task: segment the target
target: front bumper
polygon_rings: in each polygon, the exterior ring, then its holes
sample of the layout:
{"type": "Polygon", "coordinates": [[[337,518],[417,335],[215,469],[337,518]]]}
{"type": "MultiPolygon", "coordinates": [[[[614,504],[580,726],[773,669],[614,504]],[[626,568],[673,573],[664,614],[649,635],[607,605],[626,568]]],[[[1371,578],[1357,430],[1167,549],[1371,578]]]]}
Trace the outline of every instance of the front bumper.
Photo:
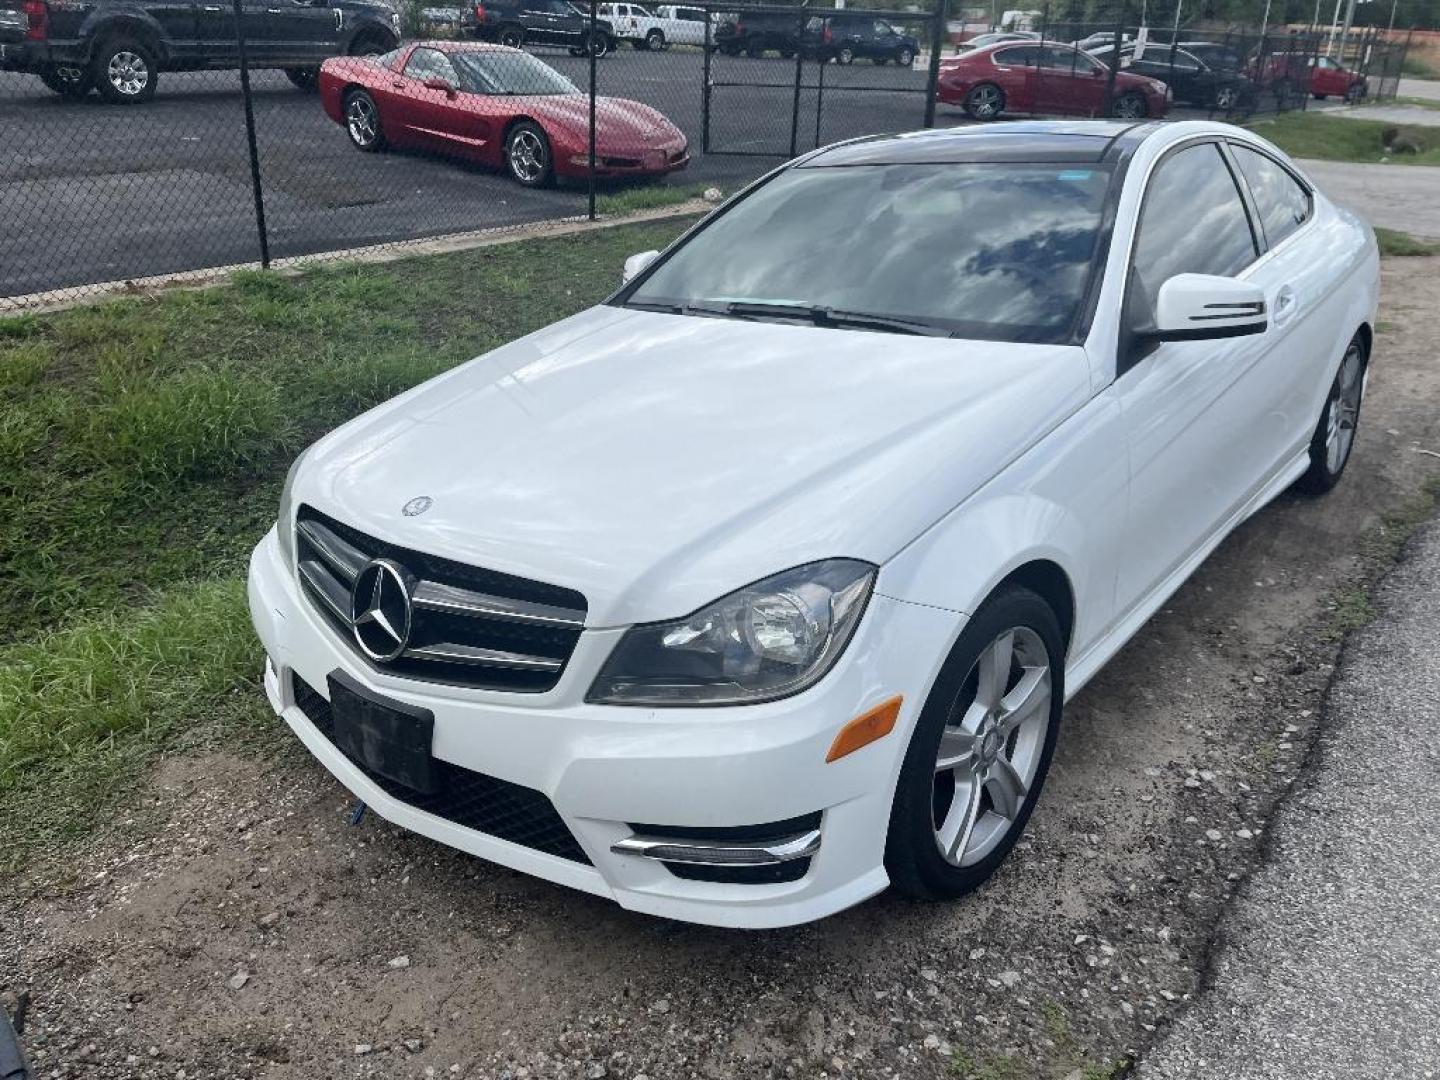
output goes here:
{"type": "Polygon", "coordinates": [[[919,707],[963,620],[955,613],[875,596],[846,654],[824,680],[803,694],[770,704],[727,708],[663,709],[588,705],[583,700],[590,683],[624,629],[586,630],[555,689],[539,694],[505,693],[418,682],[385,673],[361,660],[300,594],[272,530],[252,554],[248,585],[252,619],[268,655],[264,682],[271,705],[329,771],[384,818],[450,846],[536,876],[611,898],[629,910],[719,926],[766,928],[811,921],[852,905],[886,887],[883,853],[894,784],[919,707]],[[292,673],[324,694],[328,675],[338,669],[374,693],[431,710],[434,716],[433,755],[441,761],[544,794],[574,836],[589,863],[551,854],[449,821],[388,793],[339,750],[296,705],[292,673]],[[821,812],[821,841],[801,879],[778,883],[742,884],[684,879],[653,859],[611,848],[635,835],[631,822],[688,830],[729,828],[808,817],[821,812]],[[824,758],[840,726],[895,693],[906,699],[893,733],[829,765],[824,758]]]}

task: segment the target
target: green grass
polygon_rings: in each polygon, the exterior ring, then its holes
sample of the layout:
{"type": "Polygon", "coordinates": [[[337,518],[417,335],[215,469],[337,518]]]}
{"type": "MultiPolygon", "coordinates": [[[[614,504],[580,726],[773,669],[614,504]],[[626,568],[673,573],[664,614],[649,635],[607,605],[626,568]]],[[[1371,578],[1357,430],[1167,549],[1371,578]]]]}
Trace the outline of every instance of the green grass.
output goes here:
{"type": "Polygon", "coordinates": [[[242,574],[250,548],[270,526],[286,466],[299,449],[342,421],[464,360],[594,303],[614,289],[625,255],[666,245],[687,223],[667,220],[374,265],[334,264],[294,276],[245,272],[223,287],[122,300],[56,314],[0,319],[0,608],[0,873],[60,838],[83,832],[146,762],[187,732],[266,718],[255,683],[261,660],[245,609],[242,574]]]}
{"type": "Polygon", "coordinates": [[[1429,165],[1440,165],[1440,129],[1408,125],[1394,125],[1376,121],[1352,119],[1306,111],[1254,119],[1246,125],[1294,157],[1340,161],[1429,165]],[[1420,154],[1389,154],[1385,149],[1383,134],[1392,128],[1424,149],[1420,154]]]}
{"type": "Polygon", "coordinates": [[[1406,55],[1402,65],[1401,74],[1408,77],[1427,79],[1440,79],[1440,70],[1419,56],[1412,53],[1406,55]]]}
{"type": "Polygon", "coordinates": [[[1376,227],[1375,232],[1381,255],[1398,256],[1428,256],[1440,254],[1440,244],[1425,241],[1400,231],[1376,227]]]}
{"type": "Polygon", "coordinates": [[[1440,100],[1425,98],[1405,96],[1396,96],[1389,104],[1421,108],[1433,110],[1440,110],[1440,100]]]}
{"type": "Polygon", "coordinates": [[[701,197],[707,186],[702,184],[678,185],[658,184],[648,184],[622,188],[596,197],[596,212],[606,216],[619,216],[640,211],[676,205],[701,197]]]}

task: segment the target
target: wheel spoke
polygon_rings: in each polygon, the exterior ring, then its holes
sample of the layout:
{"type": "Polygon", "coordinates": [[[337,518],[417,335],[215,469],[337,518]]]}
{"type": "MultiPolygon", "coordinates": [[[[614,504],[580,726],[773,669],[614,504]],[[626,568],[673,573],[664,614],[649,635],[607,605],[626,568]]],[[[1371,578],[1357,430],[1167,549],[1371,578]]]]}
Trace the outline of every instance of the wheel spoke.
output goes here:
{"type": "Polygon", "coordinates": [[[1032,720],[1048,708],[1050,700],[1050,676],[1048,666],[1040,665],[1024,668],[1020,679],[1012,690],[1001,699],[1001,716],[999,729],[1003,737],[1032,720]]]}
{"type": "Polygon", "coordinates": [[[1007,631],[996,638],[978,660],[978,681],[975,701],[988,709],[997,708],[1005,691],[1009,676],[1014,647],[1014,631],[1007,631]]]}
{"type": "Polygon", "coordinates": [[[1008,820],[1014,820],[1026,793],[1025,784],[1009,760],[1002,756],[997,758],[988,771],[985,782],[985,787],[989,792],[996,812],[1008,820]]]}
{"type": "Polygon", "coordinates": [[[973,736],[957,728],[947,727],[942,730],[935,770],[937,774],[954,770],[967,769],[973,763],[973,736]]]}
{"type": "Polygon", "coordinates": [[[952,803],[936,835],[940,849],[948,861],[959,864],[974,829],[979,809],[981,785],[973,780],[962,789],[958,783],[952,803]]]}

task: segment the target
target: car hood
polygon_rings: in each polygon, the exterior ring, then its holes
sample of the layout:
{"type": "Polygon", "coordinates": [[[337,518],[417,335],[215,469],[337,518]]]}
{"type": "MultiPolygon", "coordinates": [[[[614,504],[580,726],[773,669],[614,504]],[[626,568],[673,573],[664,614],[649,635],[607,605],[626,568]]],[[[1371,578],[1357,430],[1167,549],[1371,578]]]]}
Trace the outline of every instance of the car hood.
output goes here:
{"type": "MultiPolygon", "coordinates": [[[[606,147],[623,146],[654,146],[661,142],[683,137],[677,128],[658,111],[642,103],[626,99],[599,97],[596,103],[596,129],[597,145],[606,147]]],[[[586,94],[566,94],[516,98],[515,112],[524,112],[563,125],[567,133],[581,137],[588,131],[589,115],[589,100],[586,94]]]]}
{"type": "Polygon", "coordinates": [[[599,306],[504,346],[406,393],[328,435],[297,471],[295,498],[384,540],[476,565],[576,589],[587,595],[592,628],[678,617],[740,586],[798,564],[831,556],[886,561],[1082,404],[1089,395],[1088,365],[1079,347],[1004,344],[670,315],[599,306]],[[421,516],[403,517],[401,506],[422,494],[434,502],[421,516]]]}

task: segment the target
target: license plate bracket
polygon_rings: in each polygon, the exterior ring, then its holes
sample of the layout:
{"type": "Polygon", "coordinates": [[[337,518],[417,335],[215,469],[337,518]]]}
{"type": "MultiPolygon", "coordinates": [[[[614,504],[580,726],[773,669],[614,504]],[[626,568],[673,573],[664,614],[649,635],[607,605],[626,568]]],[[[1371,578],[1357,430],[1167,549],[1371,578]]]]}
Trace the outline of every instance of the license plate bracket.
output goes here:
{"type": "Polygon", "coordinates": [[[327,677],[333,723],[333,738],[339,749],[378,775],[422,794],[435,794],[438,789],[438,776],[431,750],[434,720],[430,710],[375,695],[343,671],[336,670],[327,677]]]}

